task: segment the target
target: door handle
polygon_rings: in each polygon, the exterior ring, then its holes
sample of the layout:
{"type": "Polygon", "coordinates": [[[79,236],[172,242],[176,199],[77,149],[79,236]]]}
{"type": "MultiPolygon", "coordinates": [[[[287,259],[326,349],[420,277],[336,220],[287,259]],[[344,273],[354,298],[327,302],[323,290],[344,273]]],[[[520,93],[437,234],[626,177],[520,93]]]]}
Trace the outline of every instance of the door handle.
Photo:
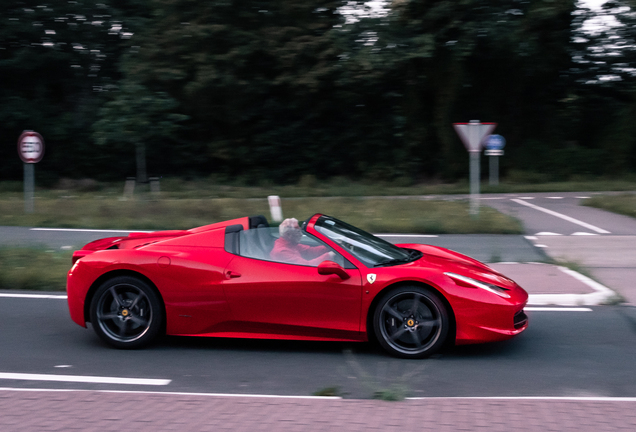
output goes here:
{"type": "Polygon", "coordinates": [[[230,278],[236,278],[241,277],[241,274],[237,272],[231,271],[227,271],[226,274],[227,277],[230,278]]]}

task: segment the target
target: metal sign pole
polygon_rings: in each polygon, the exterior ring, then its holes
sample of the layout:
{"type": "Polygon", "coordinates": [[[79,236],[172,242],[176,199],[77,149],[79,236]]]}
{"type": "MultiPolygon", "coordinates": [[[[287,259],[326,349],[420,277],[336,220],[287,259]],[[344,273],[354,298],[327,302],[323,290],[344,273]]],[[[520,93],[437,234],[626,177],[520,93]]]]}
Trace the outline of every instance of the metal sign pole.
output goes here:
{"type": "Polygon", "coordinates": [[[491,155],[489,158],[490,167],[489,168],[489,184],[492,186],[497,186],[499,182],[499,156],[495,156],[491,155]]]}
{"type": "Polygon", "coordinates": [[[470,215],[474,217],[478,217],[479,213],[479,205],[480,183],[479,184],[480,176],[480,151],[470,151],[470,215]]]}
{"type": "Polygon", "coordinates": [[[486,148],[485,155],[489,157],[489,161],[490,165],[489,170],[489,184],[496,187],[499,183],[499,157],[503,156],[504,152],[503,149],[506,145],[506,141],[504,137],[500,135],[490,135],[486,141],[486,148]]]}
{"type": "MultiPolygon", "coordinates": [[[[481,147],[469,149],[470,159],[470,171],[469,175],[470,179],[470,208],[469,212],[472,218],[477,218],[479,215],[479,205],[480,183],[480,158],[481,147]]],[[[482,138],[480,128],[481,124],[479,120],[471,120],[469,124],[468,135],[471,142],[481,142],[482,138]]]]}
{"type": "Polygon", "coordinates": [[[17,148],[19,157],[23,161],[24,169],[24,189],[25,213],[29,214],[34,212],[34,164],[39,162],[43,158],[44,152],[44,141],[42,137],[39,133],[29,130],[25,130],[18,139],[17,148]]]}
{"type": "Polygon", "coordinates": [[[453,125],[460,138],[464,144],[470,155],[469,175],[470,181],[470,214],[472,218],[477,218],[479,214],[480,172],[480,155],[484,138],[495,129],[497,123],[482,123],[478,120],[472,120],[468,123],[454,123],[453,125]]]}
{"type": "Polygon", "coordinates": [[[24,163],[24,205],[25,213],[30,214],[34,212],[34,164],[30,163],[24,163]]]}

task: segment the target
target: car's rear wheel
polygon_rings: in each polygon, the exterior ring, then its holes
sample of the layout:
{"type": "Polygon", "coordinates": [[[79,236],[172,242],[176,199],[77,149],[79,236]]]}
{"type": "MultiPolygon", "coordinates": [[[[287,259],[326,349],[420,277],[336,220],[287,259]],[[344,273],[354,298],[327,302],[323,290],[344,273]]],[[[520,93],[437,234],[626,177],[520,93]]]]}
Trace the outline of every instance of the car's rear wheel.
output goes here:
{"type": "Polygon", "coordinates": [[[445,306],[438,296],[430,290],[422,287],[414,286],[402,286],[389,291],[380,300],[374,312],[373,321],[374,332],[381,346],[391,354],[404,358],[422,358],[427,357],[439,350],[445,342],[449,329],[449,316],[445,306]]]}
{"type": "Polygon", "coordinates": [[[104,282],[97,290],[91,301],[90,313],[92,326],[99,337],[109,344],[118,348],[129,349],[142,347],[156,338],[162,328],[163,312],[160,301],[152,288],[145,282],[137,278],[128,276],[119,276],[104,282]]]}

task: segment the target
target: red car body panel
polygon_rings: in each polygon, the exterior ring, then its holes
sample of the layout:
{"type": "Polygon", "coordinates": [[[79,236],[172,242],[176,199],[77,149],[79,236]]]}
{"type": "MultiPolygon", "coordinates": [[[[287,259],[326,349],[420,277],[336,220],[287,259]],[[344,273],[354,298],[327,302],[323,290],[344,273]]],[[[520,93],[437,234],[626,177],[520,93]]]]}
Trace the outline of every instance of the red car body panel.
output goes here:
{"type": "Polygon", "coordinates": [[[368,268],[348,251],[315,230],[313,226],[321,215],[316,215],[307,222],[306,231],[324,242],[347,259],[355,268],[345,269],[347,277],[319,274],[317,268],[248,258],[227,251],[225,245],[225,228],[234,225],[241,225],[244,230],[249,230],[249,217],[242,218],[182,231],[161,231],[150,233],[134,233],[126,237],[114,237],[93,242],[74,254],[74,264],[68,275],[67,290],[71,319],[85,327],[91,295],[104,279],[118,274],[135,274],[148,280],[158,291],[165,307],[166,334],[179,335],[281,339],[367,341],[369,316],[376,301],[386,290],[399,284],[421,284],[434,289],[450,308],[454,320],[455,342],[461,344],[495,341],[509,338],[525,330],[527,322],[514,326],[515,315],[523,310],[528,298],[527,293],[513,281],[471,258],[443,248],[417,244],[406,244],[398,246],[423,251],[423,257],[411,263],[385,267],[368,268]],[[470,285],[463,286],[444,273],[448,272],[460,274],[504,288],[511,298],[505,298],[470,285]]]}

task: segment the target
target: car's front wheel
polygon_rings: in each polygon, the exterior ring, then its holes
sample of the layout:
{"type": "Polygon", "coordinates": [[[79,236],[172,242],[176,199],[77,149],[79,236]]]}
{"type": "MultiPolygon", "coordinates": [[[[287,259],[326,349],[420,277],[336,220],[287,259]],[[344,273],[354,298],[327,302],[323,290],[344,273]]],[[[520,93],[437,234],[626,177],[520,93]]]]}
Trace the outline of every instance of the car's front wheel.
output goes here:
{"type": "Polygon", "coordinates": [[[427,357],[439,350],[445,341],[449,330],[449,319],[447,309],[437,295],[428,289],[416,286],[402,286],[389,291],[381,298],[374,313],[373,320],[374,332],[381,346],[391,354],[404,358],[422,358],[427,357]]]}
{"type": "Polygon", "coordinates": [[[128,349],[137,348],[148,344],[158,335],[162,327],[163,317],[163,312],[160,301],[152,288],[145,282],[137,278],[128,276],[119,276],[104,282],[97,290],[91,301],[90,312],[92,326],[99,337],[109,344],[118,348],[128,349]]]}

